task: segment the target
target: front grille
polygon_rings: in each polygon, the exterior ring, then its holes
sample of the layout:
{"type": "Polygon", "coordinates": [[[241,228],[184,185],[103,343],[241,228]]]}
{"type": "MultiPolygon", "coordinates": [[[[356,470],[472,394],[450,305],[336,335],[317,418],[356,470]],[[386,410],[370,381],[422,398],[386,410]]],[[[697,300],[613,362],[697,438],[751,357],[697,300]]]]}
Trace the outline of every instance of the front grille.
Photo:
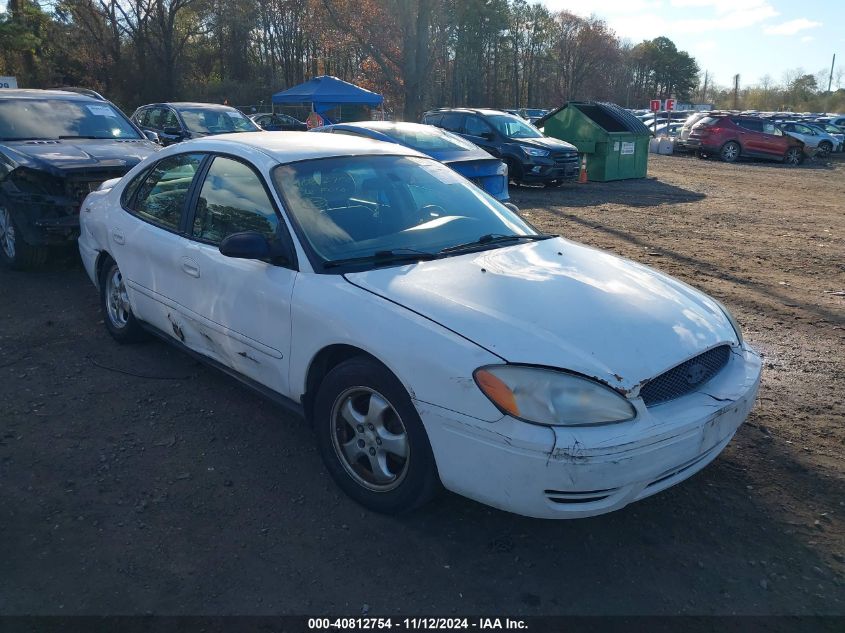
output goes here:
{"type": "Polygon", "coordinates": [[[557,154],[553,156],[554,162],[560,164],[577,163],[578,161],[578,152],[565,152],[567,153],[557,154]]]}
{"type": "Polygon", "coordinates": [[[667,371],[646,383],[639,392],[646,406],[652,406],[672,400],[682,396],[705,383],[715,376],[728,362],[730,355],[730,346],[723,345],[707,351],[667,371]]]}
{"type": "Polygon", "coordinates": [[[551,501],[558,504],[582,504],[595,502],[603,500],[610,496],[619,490],[618,488],[589,491],[569,491],[545,490],[544,492],[547,498],[551,501]]]}

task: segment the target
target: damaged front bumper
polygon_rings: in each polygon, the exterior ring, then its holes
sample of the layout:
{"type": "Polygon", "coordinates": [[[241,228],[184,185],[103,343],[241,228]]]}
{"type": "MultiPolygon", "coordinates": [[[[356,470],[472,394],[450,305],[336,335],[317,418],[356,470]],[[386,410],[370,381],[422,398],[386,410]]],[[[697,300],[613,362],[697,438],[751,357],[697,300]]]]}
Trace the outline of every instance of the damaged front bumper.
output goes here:
{"type": "Polygon", "coordinates": [[[661,491],[695,474],[717,457],[749,414],[758,391],[761,367],[759,355],[749,348],[735,350],[724,370],[698,390],[666,403],[647,408],[640,399],[633,402],[638,414],[631,422],[591,427],[547,427],[529,424],[506,416],[496,422],[489,423],[422,402],[415,402],[429,436],[441,480],[446,488],[489,505],[518,514],[541,518],[577,518],[607,513],[661,491]]]}

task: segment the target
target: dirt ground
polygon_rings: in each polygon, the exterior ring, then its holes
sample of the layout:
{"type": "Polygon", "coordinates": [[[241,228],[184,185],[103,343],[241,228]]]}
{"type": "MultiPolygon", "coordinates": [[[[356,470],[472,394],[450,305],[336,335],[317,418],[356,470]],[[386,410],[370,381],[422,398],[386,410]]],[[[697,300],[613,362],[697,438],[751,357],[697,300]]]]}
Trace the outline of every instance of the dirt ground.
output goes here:
{"type": "Polygon", "coordinates": [[[766,355],[758,406],[723,455],[701,473],[674,488],[608,516],[564,522],[532,520],[497,511],[450,494],[410,516],[393,518],[370,514],[342,495],[323,470],[308,427],[228,378],[159,342],[120,347],[107,336],[98,312],[96,292],[77,263],[26,274],[0,271],[0,614],[503,614],[845,614],[845,161],[819,162],[795,169],[761,163],[725,164],[688,157],[650,156],[649,179],[513,191],[514,200],[537,226],[657,267],[719,298],[736,314],[748,340],[766,355]]]}

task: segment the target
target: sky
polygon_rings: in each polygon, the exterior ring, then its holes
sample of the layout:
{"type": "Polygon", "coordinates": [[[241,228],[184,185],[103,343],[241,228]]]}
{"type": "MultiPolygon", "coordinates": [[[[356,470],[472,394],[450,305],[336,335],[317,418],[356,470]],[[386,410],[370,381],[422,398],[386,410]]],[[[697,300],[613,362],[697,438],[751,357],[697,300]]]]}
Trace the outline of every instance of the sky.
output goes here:
{"type": "Polygon", "coordinates": [[[668,36],[680,50],[685,50],[696,58],[702,71],[708,71],[718,85],[731,86],[733,76],[739,72],[741,86],[755,85],[767,74],[777,83],[782,83],[786,71],[799,68],[814,75],[823,69],[829,74],[833,53],[837,55],[836,66],[845,69],[845,0],[540,0],[552,11],[564,9],[583,16],[594,15],[605,20],[618,36],[634,43],[660,36],[668,36]]]}

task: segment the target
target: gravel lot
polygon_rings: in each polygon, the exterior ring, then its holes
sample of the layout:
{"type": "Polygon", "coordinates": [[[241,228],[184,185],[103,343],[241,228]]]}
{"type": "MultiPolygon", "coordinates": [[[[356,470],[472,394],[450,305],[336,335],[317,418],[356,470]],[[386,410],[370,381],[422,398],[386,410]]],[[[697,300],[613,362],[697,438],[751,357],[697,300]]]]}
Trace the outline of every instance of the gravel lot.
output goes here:
{"type": "Polygon", "coordinates": [[[729,165],[687,157],[650,156],[650,177],[646,180],[569,186],[558,190],[516,189],[513,198],[535,225],[657,267],[724,300],[744,326],[746,337],[766,355],[763,383],[755,412],[720,458],[688,482],[616,513],[591,519],[563,522],[530,520],[493,510],[450,494],[413,515],[393,519],[368,513],[340,494],[322,467],[308,427],[223,375],[158,342],[120,347],[109,338],[100,320],[96,292],[76,261],[34,273],[0,273],[0,614],[22,614],[372,614],[845,614],[845,212],[845,162],[815,163],[796,169],[760,163],[729,165]]]}

